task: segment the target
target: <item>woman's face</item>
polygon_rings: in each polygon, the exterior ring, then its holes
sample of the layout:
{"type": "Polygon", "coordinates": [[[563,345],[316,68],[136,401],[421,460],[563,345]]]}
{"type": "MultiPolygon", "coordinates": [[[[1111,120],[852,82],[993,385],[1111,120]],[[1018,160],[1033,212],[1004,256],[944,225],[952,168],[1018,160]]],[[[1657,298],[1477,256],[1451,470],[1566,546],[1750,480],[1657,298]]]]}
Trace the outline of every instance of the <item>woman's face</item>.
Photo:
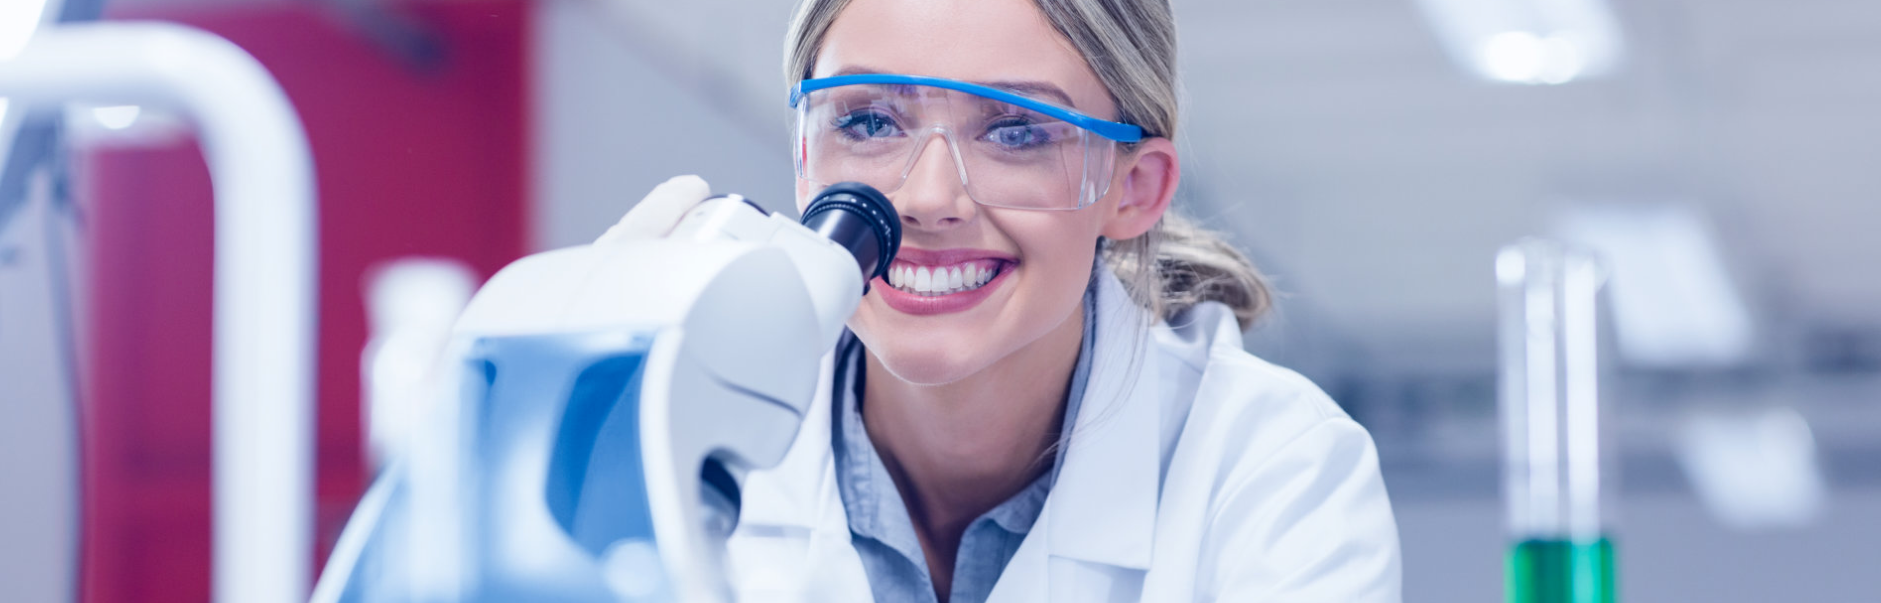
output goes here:
{"type": "MultiPolygon", "coordinates": [[[[976,205],[962,185],[951,155],[938,137],[927,141],[905,183],[890,196],[903,221],[903,244],[892,270],[963,271],[969,289],[973,273],[994,272],[981,288],[943,295],[898,289],[878,278],[848,325],[891,373],[908,382],[932,385],[951,383],[976,373],[1028,346],[1073,316],[1087,285],[1099,235],[1126,238],[1142,233],[1155,219],[1117,210],[1135,157],[1119,157],[1110,193],[1093,205],[1077,211],[1045,211],[998,208],[976,205]]],[[[826,77],[847,72],[908,74],[977,82],[1022,83],[1060,92],[1077,112],[1112,120],[1117,112],[1104,86],[1075,49],[1057,33],[1030,0],[855,0],[838,16],[823,42],[811,77],[826,77]]],[[[797,194],[800,210],[813,193],[810,182],[798,179],[797,194]]]]}

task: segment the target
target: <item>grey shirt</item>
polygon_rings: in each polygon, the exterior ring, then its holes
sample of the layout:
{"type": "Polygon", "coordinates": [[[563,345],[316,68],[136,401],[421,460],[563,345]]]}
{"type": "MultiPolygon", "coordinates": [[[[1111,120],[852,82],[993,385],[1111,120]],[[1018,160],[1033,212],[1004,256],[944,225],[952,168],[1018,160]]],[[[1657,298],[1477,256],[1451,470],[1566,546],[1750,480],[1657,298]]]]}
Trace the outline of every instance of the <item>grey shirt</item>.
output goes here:
{"type": "MultiPolygon", "coordinates": [[[[853,335],[845,335],[839,346],[838,367],[834,388],[832,442],[839,493],[847,514],[853,544],[863,564],[876,601],[887,603],[924,603],[936,601],[932,577],[905,503],[868,435],[862,420],[860,395],[863,389],[861,362],[863,348],[853,335]]],[[[1002,572],[1037,519],[1063,459],[1066,441],[1061,437],[1052,469],[1010,498],[972,521],[963,535],[955,561],[949,603],[979,603],[986,600],[1002,572]]],[[[1085,297],[1084,327],[1081,346],[1068,392],[1061,434],[1071,433],[1089,375],[1095,320],[1094,296],[1088,292],[1085,297]]]]}

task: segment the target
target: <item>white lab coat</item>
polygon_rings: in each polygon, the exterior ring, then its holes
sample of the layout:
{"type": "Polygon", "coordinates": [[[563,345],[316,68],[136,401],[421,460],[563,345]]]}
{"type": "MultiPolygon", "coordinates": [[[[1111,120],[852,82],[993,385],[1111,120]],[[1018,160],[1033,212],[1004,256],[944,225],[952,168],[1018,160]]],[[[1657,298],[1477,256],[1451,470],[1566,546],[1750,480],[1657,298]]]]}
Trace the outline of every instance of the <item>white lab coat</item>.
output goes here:
{"type": "MultiPolygon", "coordinates": [[[[1233,601],[1394,603],[1400,600],[1400,561],[1396,528],[1368,433],[1307,379],[1244,352],[1240,331],[1228,307],[1211,303],[1196,307],[1172,325],[1159,323],[1141,340],[1134,322],[1142,315],[1109,270],[1100,270],[1093,362],[1089,382],[1062,465],[1039,517],[991,591],[990,603],[1118,601],[1233,601]]],[[[790,451],[778,467],[748,476],[740,524],[728,546],[732,577],[740,601],[870,602],[870,585],[854,547],[836,481],[830,441],[830,358],[826,359],[817,397],[790,451]]]]}

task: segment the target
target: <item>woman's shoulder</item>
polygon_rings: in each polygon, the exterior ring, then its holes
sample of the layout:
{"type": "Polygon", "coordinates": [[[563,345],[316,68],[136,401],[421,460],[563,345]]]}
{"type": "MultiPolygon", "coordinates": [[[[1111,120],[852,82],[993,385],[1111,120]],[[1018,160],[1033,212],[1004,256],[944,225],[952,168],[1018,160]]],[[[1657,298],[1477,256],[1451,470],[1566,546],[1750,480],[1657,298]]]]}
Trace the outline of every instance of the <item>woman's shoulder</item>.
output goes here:
{"type": "Polygon", "coordinates": [[[1193,593],[1202,600],[1233,593],[1280,600],[1397,601],[1400,575],[1396,529],[1371,437],[1305,376],[1257,357],[1242,348],[1239,326],[1226,306],[1204,303],[1156,330],[1160,370],[1164,375],[1165,434],[1164,481],[1159,504],[1171,547],[1177,556],[1191,555],[1193,593]]]}
{"type": "MultiPolygon", "coordinates": [[[[1146,349],[1155,367],[1147,370],[1132,369],[1133,380],[1122,387],[1132,390],[1147,385],[1134,379],[1155,379],[1162,467],[1165,477],[1172,467],[1207,472],[1213,467],[1225,472],[1243,464],[1258,463],[1291,446],[1312,443],[1300,438],[1326,439],[1337,449],[1372,451],[1371,437],[1316,385],[1298,373],[1258,358],[1244,349],[1239,324],[1230,308],[1218,302],[1199,303],[1165,320],[1156,320],[1145,341],[1129,337],[1107,340],[1105,332],[1136,332],[1145,316],[1116,277],[1107,270],[1100,274],[1097,307],[1100,346],[1111,353],[1099,353],[1100,358],[1135,358],[1137,349],[1146,349]]],[[[1099,363],[1099,368],[1110,368],[1114,365],[1099,363]]]]}
{"type": "Polygon", "coordinates": [[[1368,448],[1371,439],[1321,388],[1299,373],[1257,357],[1244,349],[1239,326],[1229,308],[1216,302],[1197,305],[1154,329],[1155,347],[1159,355],[1166,418],[1177,419],[1183,433],[1198,428],[1204,432],[1179,435],[1218,438],[1241,442],[1246,453],[1282,446],[1299,436],[1323,427],[1362,439],[1368,448]]]}

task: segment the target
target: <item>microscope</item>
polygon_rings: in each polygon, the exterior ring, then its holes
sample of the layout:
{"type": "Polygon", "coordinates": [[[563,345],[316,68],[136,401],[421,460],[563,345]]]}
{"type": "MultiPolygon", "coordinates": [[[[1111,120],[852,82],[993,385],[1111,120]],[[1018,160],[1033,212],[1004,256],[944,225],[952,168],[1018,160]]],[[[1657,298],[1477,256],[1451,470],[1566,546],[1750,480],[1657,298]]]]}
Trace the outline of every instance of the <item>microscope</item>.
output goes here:
{"type": "Polygon", "coordinates": [[[458,319],[446,359],[431,375],[434,390],[401,453],[366,492],[341,536],[311,599],[316,603],[548,601],[593,603],[731,601],[723,546],[737,523],[744,475],[780,463],[815,396],[822,357],[833,347],[872,279],[884,274],[900,244],[899,216],[883,194],[865,185],[842,182],[817,194],[798,220],[770,213],[738,195],[714,197],[693,208],[664,238],[611,241],[531,255],[506,266],[481,288],[458,319]]]}

